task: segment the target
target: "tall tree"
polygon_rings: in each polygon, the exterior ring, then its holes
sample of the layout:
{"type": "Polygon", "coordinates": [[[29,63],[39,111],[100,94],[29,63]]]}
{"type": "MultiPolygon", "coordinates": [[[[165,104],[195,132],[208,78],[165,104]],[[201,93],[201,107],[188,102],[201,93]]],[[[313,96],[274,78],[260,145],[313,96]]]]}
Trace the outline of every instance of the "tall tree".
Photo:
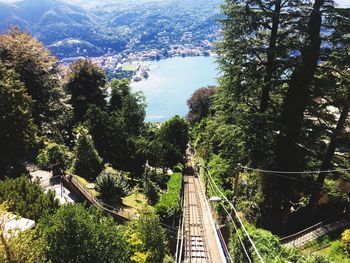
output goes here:
{"type": "Polygon", "coordinates": [[[187,119],[192,126],[197,123],[199,122],[204,118],[208,116],[210,107],[212,103],[213,99],[213,96],[215,92],[215,87],[209,86],[207,87],[201,88],[195,91],[188,100],[187,103],[189,110],[187,117],[187,119]]]}
{"type": "Polygon", "coordinates": [[[189,138],[188,131],[189,133],[189,126],[187,122],[183,119],[177,115],[176,115],[161,126],[160,132],[160,136],[168,143],[173,145],[177,147],[184,156],[185,152],[189,138]]]}
{"type": "Polygon", "coordinates": [[[60,87],[58,75],[58,66],[55,57],[51,56],[50,51],[40,42],[29,34],[12,28],[7,34],[0,35],[0,58],[7,68],[11,68],[15,70],[18,75],[20,80],[24,83],[28,93],[33,98],[33,115],[35,123],[44,132],[48,134],[54,130],[56,131],[62,129],[64,122],[61,117],[66,114],[67,109],[65,105],[66,98],[62,88],[60,87]]]}
{"type": "Polygon", "coordinates": [[[35,145],[37,129],[32,118],[32,99],[27,93],[24,84],[19,80],[19,76],[12,70],[6,69],[4,65],[0,62],[0,145],[0,179],[10,172],[16,172],[20,166],[22,160],[31,156],[35,145]]]}
{"type": "Polygon", "coordinates": [[[281,120],[281,130],[277,147],[277,166],[279,170],[288,171],[292,171],[298,169],[303,169],[303,167],[300,163],[300,156],[298,156],[299,148],[298,144],[305,110],[311,99],[311,85],[314,79],[320,57],[321,41],[320,33],[322,24],[322,8],[326,0],[315,0],[312,11],[309,18],[307,29],[307,38],[301,52],[301,62],[295,69],[291,77],[287,93],[284,99],[281,120]]]}
{"type": "Polygon", "coordinates": [[[70,102],[73,107],[73,125],[77,124],[84,121],[83,118],[90,104],[91,105],[95,105],[103,110],[106,106],[106,82],[107,80],[105,72],[99,67],[88,60],[80,60],[70,66],[70,71],[66,79],[65,90],[71,95],[70,102]]]}
{"type": "Polygon", "coordinates": [[[77,128],[77,139],[76,144],[74,149],[75,157],[73,168],[74,173],[87,179],[93,181],[98,176],[102,169],[102,160],[99,155],[95,148],[94,143],[88,131],[85,127],[81,126],[77,128]]]}
{"type": "Polygon", "coordinates": [[[130,81],[126,79],[113,79],[110,84],[111,90],[111,96],[110,100],[108,104],[109,108],[109,112],[120,112],[120,113],[124,120],[126,132],[131,135],[139,135],[143,126],[145,115],[145,98],[141,92],[133,93],[132,94],[130,86],[130,81]]]}

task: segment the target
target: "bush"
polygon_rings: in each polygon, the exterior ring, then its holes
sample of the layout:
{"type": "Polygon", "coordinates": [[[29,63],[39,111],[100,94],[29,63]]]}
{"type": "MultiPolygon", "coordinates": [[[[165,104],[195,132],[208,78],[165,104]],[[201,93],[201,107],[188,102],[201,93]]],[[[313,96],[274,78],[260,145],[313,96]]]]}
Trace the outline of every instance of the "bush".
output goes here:
{"type": "Polygon", "coordinates": [[[146,178],[145,177],[144,186],[144,194],[146,195],[149,204],[153,205],[158,202],[159,198],[159,187],[153,182],[150,179],[146,178]]]}
{"type": "MultiPolygon", "coordinates": [[[[293,248],[286,248],[281,245],[278,237],[274,235],[270,232],[263,229],[259,229],[247,224],[246,224],[248,232],[251,238],[255,244],[260,254],[265,262],[278,263],[286,263],[290,262],[301,263],[330,263],[332,262],[322,256],[318,255],[311,255],[305,256],[293,248]]],[[[258,261],[257,256],[249,242],[248,239],[242,230],[238,230],[238,234],[232,226],[231,240],[229,245],[230,253],[237,262],[246,262],[247,259],[242,249],[242,247],[237,235],[239,235],[246,246],[248,251],[249,256],[253,259],[253,262],[258,261]]]]}
{"type": "Polygon", "coordinates": [[[122,233],[122,228],[115,223],[112,217],[108,217],[104,216],[102,211],[92,207],[87,209],[81,205],[67,205],[59,208],[55,214],[51,215],[48,214],[41,219],[36,228],[36,235],[42,242],[42,251],[46,258],[45,262],[65,263],[74,262],[94,263],[99,262],[109,263],[116,262],[130,262],[130,247],[122,233]]]}
{"type": "MultiPolygon", "coordinates": [[[[160,224],[159,217],[155,214],[149,211],[144,211],[141,216],[138,220],[133,220],[128,223],[125,228],[125,235],[128,239],[129,244],[131,245],[131,249],[134,254],[132,257],[133,262],[144,262],[148,263],[163,262],[165,255],[166,257],[167,249],[166,242],[167,244],[166,234],[164,230],[160,224]]],[[[171,262],[170,260],[165,262],[171,262]]]]}
{"type": "Polygon", "coordinates": [[[167,191],[160,197],[159,201],[156,206],[156,211],[159,216],[163,219],[168,218],[179,213],[181,208],[180,199],[181,184],[182,174],[180,173],[173,173],[175,174],[171,175],[170,179],[167,185],[167,191]]]}
{"type": "Polygon", "coordinates": [[[176,173],[182,173],[184,168],[183,164],[180,163],[178,164],[175,166],[174,165],[173,172],[176,173]]]}
{"type": "Polygon", "coordinates": [[[350,229],[346,229],[342,234],[342,236],[341,240],[344,248],[347,254],[350,255],[350,229]]]}
{"type": "Polygon", "coordinates": [[[33,183],[26,177],[23,176],[16,179],[7,179],[3,181],[0,181],[0,203],[6,203],[9,207],[9,211],[20,215],[20,216],[34,220],[38,220],[46,211],[53,211],[57,209],[59,204],[57,200],[55,200],[55,194],[51,191],[44,193],[40,184],[36,181],[33,183]]]}
{"type": "Polygon", "coordinates": [[[111,167],[106,167],[100,174],[97,178],[96,181],[96,190],[100,192],[102,199],[107,201],[112,199],[116,201],[120,202],[122,198],[126,196],[128,192],[128,185],[126,179],[126,175],[121,172],[116,170],[111,167]]]}
{"type": "Polygon", "coordinates": [[[68,149],[65,145],[61,145],[54,142],[50,142],[46,144],[45,148],[42,149],[37,157],[37,162],[39,166],[43,169],[52,170],[54,165],[55,166],[64,172],[69,166],[71,162],[72,156],[68,149]]]}

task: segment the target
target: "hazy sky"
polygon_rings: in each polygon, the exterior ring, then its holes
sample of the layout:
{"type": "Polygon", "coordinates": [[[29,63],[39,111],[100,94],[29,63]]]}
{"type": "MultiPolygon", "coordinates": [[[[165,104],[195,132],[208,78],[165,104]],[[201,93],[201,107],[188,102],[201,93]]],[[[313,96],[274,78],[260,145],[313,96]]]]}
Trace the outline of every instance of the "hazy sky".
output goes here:
{"type": "Polygon", "coordinates": [[[335,0],[337,4],[338,2],[339,6],[346,7],[350,7],[350,0],[335,0]]]}

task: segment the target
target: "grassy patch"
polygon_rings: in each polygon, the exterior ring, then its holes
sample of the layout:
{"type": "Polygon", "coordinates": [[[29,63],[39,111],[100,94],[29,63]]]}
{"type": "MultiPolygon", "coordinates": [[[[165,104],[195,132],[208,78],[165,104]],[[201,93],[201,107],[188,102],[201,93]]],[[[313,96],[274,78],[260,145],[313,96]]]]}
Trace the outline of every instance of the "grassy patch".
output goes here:
{"type": "Polygon", "coordinates": [[[132,64],[123,64],[122,69],[124,71],[135,71],[137,70],[137,66],[132,64]]]}
{"type": "MultiPolygon", "coordinates": [[[[123,198],[121,203],[114,202],[112,201],[106,205],[108,205],[112,207],[105,206],[110,209],[111,209],[111,207],[115,208],[115,212],[124,217],[131,218],[133,218],[138,215],[141,211],[145,209],[154,211],[154,207],[150,206],[147,202],[147,198],[144,194],[137,191],[132,191],[134,192],[123,198]]],[[[88,191],[96,197],[98,197],[101,195],[96,190],[87,188],[86,185],[90,183],[90,182],[83,178],[75,175],[74,178],[88,191]]]]}
{"type": "Polygon", "coordinates": [[[146,209],[149,210],[154,210],[154,207],[150,206],[147,202],[147,200],[146,196],[142,193],[137,192],[131,194],[127,196],[122,199],[122,203],[110,203],[109,205],[116,208],[115,211],[120,215],[127,218],[133,218],[140,214],[141,211],[146,209]]]}
{"type": "Polygon", "coordinates": [[[341,237],[341,235],[342,231],[338,231],[324,236],[318,239],[307,244],[301,252],[304,254],[318,254],[326,257],[335,262],[344,263],[350,263],[350,259],[345,252],[342,246],[341,237]]]}
{"type": "Polygon", "coordinates": [[[86,190],[90,192],[94,197],[99,197],[100,195],[98,191],[97,193],[97,191],[93,189],[89,189],[86,187],[90,182],[85,179],[82,177],[75,175],[74,176],[74,177],[85,189],[86,190]]]}

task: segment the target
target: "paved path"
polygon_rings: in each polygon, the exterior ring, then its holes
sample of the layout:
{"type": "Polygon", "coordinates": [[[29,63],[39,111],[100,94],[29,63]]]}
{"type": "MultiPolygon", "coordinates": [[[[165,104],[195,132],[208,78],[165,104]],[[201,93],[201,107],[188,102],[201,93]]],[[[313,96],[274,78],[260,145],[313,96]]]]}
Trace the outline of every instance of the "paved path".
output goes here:
{"type": "Polygon", "coordinates": [[[60,204],[73,203],[77,202],[78,200],[77,196],[75,195],[66,188],[62,186],[60,177],[53,178],[52,173],[52,172],[41,170],[33,169],[30,172],[31,177],[33,180],[38,179],[45,193],[49,191],[50,190],[54,192],[55,193],[55,197],[59,200],[60,204]]]}
{"type": "Polygon", "coordinates": [[[184,234],[185,244],[185,257],[184,262],[206,263],[207,262],[226,262],[222,250],[220,243],[218,239],[212,217],[207,204],[198,178],[191,176],[185,176],[184,183],[184,218],[185,230],[184,234]]]}

